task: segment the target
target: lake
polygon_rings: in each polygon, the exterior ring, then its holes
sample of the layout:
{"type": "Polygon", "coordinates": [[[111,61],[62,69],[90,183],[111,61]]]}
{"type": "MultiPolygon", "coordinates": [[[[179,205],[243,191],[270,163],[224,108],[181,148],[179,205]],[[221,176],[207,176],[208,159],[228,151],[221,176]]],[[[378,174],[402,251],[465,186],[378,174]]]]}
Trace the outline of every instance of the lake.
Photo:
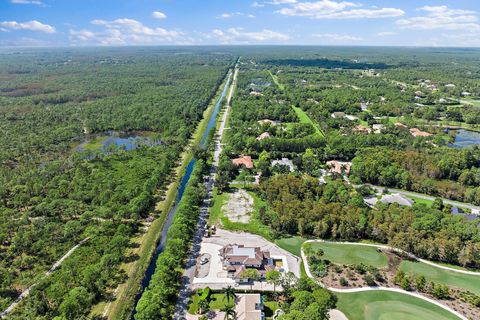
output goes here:
{"type": "Polygon", "coordinates": [[[82,143],[77,147],[77,151],[96,150],[101,150],[103,154],[109,153],[109,148],[115,147],[126,150],[126,151],[133,150],[143,146],[157,146],[162,144],[162,140],[157,140],[151,137],[147,136],[143,136],[137,133],[121,133],[112,131],[108,133],[108,136],[104,136],[98,137],[92,140],[86,141],[82,143]]]}
{"type": "Polygon", "coordinates": [[[480,133],[478,132],[471,131],[462,129],[458,130],[455,130],[456,133],[454,142],[449,144],[448,146],[454,148],[467,148],[476,145],[480,146],[480,133]]]}

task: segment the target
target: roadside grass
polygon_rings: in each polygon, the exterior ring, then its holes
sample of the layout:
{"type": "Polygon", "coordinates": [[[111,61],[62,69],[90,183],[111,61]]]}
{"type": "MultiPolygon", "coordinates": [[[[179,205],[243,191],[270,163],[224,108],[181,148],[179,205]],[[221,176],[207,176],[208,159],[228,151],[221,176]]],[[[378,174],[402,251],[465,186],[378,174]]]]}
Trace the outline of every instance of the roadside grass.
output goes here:
{"type": "Polygon", "coordinates": [[[337,264],[357,264],[361,263],[378,268],[386,268],[388,265],[388,261],[387,256],[383,253],[378,251],[376,247],[366,246],[351,244],[319,242],[309,243],[312,248],[321,248],[324,252],[323,258],[337,264]]]}
{"type": "Polygon", "coordinates": [[[366,292],[346,293],[334,293],[338,297],[337,308],[345,314],[349,320],[366,320],[377,319],[400,320],[412,320],[416,319],[429,320],[458,320],[459,318],[445,309],[421,299],[401,293],[385,291],[364,291],[366,292]]]}
{"type": "Polygon", "coordinates": [[[112,301],[106,314],[106,318],[115,320],[120,319],[130,319],[135,297],[140,290],[141,282],[149,265],[155,249],[160,240],[159,236],[168,215],[169,211],[173,208],[180,184],[187,167],[193,156],[190,147],[199,144],[208,125],[209,119],[213,111],[215,105],[220,96],[227,79],[227,76],[217,90],[216,94],[205,111],[202,119],[197,126],[187,146],[180,156],[178,165],[174,170],[172,174],[173,178],[165,194],[165,198],[157,203],[154,210],[159,213],[158,218],[153,221],[145,234],[140,238],[138,242],[132,242],[140,245],[137,252],[139,259],[129,264],[124,264],[119,267],[125,270],[128,277],[126,282],[119,285],[117,289],[116,300],[112,301]]]}
{"type": "Polygon", "coordinates": [[[271,77],[273,81],[281,91],[284,91],[285,90],[285,86],[279,82],[278,77],[277,75],[273,75],[269,69],[268,72],[271,77]]]}
{"type": "MultiPolygon", "coordinates": [[[[209,304],[210,308],[210,310],[220,310],[227,306],[228,305],[233,307],[234,303],[232,299],[231,298],[229,304],[223,293],[212,293],[209,298],[210,302],[209,304]]],[[[190,297],[190,300],[188,308],[188,313],[193,314],[193,315],[198,313],[199,308],[200,296],[196,293],[190,297]]]]}
{"type": "Polygon", "coordinates": [[[438,268],[421,262],[403,261],[400,265],[400,269],[405,272],[424,276],[429,281],[433,281],[436,283],[441,283],[451,287],[468,290],[480,296],[480,276],[464,274],[457,272],[438,268]]]}
{"type": "Polygon", "coordinates": [[[321,135],[325,137],[325,135],[323,132],[316,123],[314,123],[308,115],[300,108],[292,105],[292,108],[295,112],[301,123],[311,124],[315,129],[316,133],[321,135]]]}

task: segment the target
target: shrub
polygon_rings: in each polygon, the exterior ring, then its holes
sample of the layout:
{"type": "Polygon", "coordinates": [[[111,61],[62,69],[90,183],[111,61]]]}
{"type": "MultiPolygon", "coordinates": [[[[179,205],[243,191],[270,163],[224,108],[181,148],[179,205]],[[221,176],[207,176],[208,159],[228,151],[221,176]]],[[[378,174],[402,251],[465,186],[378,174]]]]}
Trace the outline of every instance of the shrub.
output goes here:
{"type": "Polygon", "coordinates": [[[348,281],[343,277],[341,277],[339,281],[341,286],[348,286],[348,281]]]}

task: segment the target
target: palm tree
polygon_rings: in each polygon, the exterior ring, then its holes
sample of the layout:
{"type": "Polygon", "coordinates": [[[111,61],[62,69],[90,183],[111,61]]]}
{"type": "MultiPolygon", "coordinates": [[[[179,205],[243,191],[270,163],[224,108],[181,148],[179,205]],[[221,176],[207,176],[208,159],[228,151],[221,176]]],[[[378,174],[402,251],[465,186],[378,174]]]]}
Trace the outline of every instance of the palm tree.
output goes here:
{"type": "Polygon", "coordinates": [[[228,287],[223,289],[224,296],[227,300],[227,303],[229,303],[231,298],[232,299],[234,300],[236,299],[236,295],[235,290],[232,286],[228,286],[228,287]]]}
{"type": "Polygon", "coordinates": [[[235,320],[237,316],[236,312],[234,308],[234,306],[228,305],[221,310],[226,313],[225,314],[224,320],[235,320]]]}
{"type": "Polygon", "coordinates": [[[209,307],[209,303],[207,299],[204,299],[199,301],[199,313],[202,314],[203,314],[208,311],[209,307]]]}

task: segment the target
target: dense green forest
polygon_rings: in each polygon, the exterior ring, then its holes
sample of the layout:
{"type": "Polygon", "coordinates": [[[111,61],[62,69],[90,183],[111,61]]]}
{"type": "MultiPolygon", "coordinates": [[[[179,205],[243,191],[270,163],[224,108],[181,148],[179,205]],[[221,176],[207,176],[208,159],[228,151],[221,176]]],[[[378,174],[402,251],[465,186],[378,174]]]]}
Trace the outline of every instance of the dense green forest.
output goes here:
{"type": "Polygon", "coordinates": [[[141,232],[154,204],[162,195],[161,190],[171,178],[172,170],[199,120],[235,58],[230,53],[212,52],[206,49],[164,49],[160,48],[106,49],[61,49],[48,51],[34,50],[7,52],[0,55],[0,145],[0,279],[0,309],[4,309],[29,285],[39,281],[29,296],[9,318],[16,319],[78,319],[88,314],[92,305],[108,297],[109,292],[126,277],[118,268],[121,263],[133,258],[124,256],[132,238],[141,232]],[[115,134],[145,135],[159,142],[128,151],[121,147],[109,147],[108,153],[94,143],[87,149],[78,149],[79,144],[115,134]],[[68,250],[88,236],[87,240],[48,279],[41,276],[68,250]]]}

